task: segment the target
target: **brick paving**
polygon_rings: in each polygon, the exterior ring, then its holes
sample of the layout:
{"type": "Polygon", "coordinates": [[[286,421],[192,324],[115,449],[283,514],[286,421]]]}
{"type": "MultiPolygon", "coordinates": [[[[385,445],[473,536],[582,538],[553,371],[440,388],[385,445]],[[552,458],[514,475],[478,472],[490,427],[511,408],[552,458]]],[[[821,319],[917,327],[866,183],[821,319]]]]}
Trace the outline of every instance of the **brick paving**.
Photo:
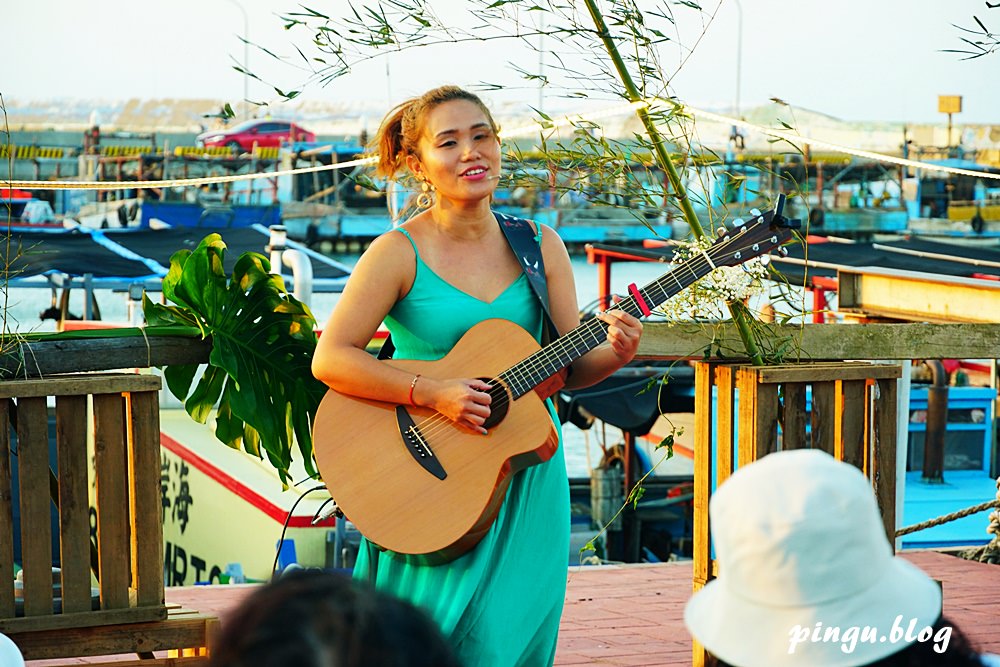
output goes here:
{"type": "MultiPolygon", "coordinates": [[[[624,667],[689,665],[691,661],[691,639],[682,622],[683,607],[691,592],[692,567],[690,562],[649,565],[630,565],[570,568],[566,601],[555,663],[560,666],[595,665],[624,667]]],[[[1000,567],[972,562],[937,552],[906,552],[905,557],[943,584],[945,614],[970,637],[980,650],[1000,654],[1000,633],[996,633],[996,621],[1000,614],[1000,567]]],[[[251,590],[251,585],[167,588],[167,601],[224,618],[226,612],[251,590]]],[[[28,662],[29,667],[96,663],[107,658],[28,662]]]]}

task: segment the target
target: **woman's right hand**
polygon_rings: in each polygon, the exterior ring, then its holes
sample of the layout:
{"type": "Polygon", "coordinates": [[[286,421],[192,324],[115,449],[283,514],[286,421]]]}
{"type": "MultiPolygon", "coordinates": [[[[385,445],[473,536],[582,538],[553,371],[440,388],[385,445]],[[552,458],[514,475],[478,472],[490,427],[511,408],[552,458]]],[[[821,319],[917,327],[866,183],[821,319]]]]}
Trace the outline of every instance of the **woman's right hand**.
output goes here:
{"type": "Polygon", "coordinates": [[[414,388],[414,402],[420,405],[432,408],[449,419],[462,428],[478,434],[487,434],[483,425],[491,413],[490,403],[492,399],[489,393],[491,385],[474,378],[438,380],[421,376],[414,388]]]}

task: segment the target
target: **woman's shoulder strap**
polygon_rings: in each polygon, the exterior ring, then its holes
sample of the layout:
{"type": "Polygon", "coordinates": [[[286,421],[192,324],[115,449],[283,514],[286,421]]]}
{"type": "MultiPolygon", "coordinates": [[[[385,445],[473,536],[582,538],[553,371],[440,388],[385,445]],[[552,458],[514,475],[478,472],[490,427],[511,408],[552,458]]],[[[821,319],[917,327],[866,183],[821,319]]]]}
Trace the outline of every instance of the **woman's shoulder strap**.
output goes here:
{"type": "Polygon", "coordinates": [[[519,262],[523,271],[542,306],[546,322],[546,329],[550,338],[557,337],[557,331],[551,318],[549,296],[547,286],[544,263],[541,248],[541,227],[536,228],[528,220],[496,212],[494,214],[502,231],[519,262]]]}

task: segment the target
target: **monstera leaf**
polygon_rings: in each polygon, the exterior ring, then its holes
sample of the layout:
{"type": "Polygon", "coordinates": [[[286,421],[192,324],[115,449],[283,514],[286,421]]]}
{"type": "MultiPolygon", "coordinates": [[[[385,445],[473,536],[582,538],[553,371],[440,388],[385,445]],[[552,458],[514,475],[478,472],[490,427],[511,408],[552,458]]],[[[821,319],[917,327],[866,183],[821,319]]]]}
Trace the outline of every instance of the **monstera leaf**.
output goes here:
{"type": "Polygon", "coordinates": [[[219,234],[210,234],[192,251],[183,249],[172,255],[170,271],[163,281],[163,292],[169,306],[144,299],[144,313],[149,326],[180,325],[196,327],[213,342],[208,366],[196,382],[198,365],[167,366],[163,372],[169,390],[183,402],[190,417],[205,424],[214,407],[216,414],[216,436],[230,447],[241,448],[261,458],[264,454],[286,481],[295,442],[308,474],[313,475],[311,423],[326,387],[312,376],[310,365],[316,345],[315,320],[308,307],[287,293],[281,277],[270,273],[270,263],[262,254],[247,252],[239,257],[229,278],[222,267],[226,246],[219,234]]]}

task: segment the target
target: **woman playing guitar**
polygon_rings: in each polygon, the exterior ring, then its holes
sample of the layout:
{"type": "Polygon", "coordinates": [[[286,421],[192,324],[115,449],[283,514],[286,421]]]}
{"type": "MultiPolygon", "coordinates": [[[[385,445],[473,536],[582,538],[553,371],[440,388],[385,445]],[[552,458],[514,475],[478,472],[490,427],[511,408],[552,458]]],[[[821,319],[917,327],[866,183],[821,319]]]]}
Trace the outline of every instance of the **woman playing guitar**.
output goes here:
{"type": "MultiPolygon", "coordinates": [[[[433,377],[403,371],[370,355],[364,349],[384,319],[396,346],[395,359],[439,360],[476,324],[492,318],[509,319],[541,341],[544,311],[489,205],[500,175],[501,153],[497,126],[481,99],[457,87],[445,85],[397,107],[383,120],[375,144],[379,156],[378,173],[390,180],[406,170],[422,185],[421,210],[398,228],[376,239],[360,259],[320,338],[312,368],[316,377],[341,394],[431,409],[468,433],[482,434],[486,443],[491,409],[490,385],[475,377],[433,377]]],[[[561,448],[547,461],[514,474],[495,521],[473,549],[446,564],[428,565],[362,544],[354,576],[372,580],[377,587],[420,605],[431,613],[467,665],[543,665],[552,664],[565,590],[570,524],[566,468],[561,448]]],[[[607,341],[573,362],[566,386],[577,389],[600,381],[635,357],[642,329],[640,321],[619,309],[597,315],[608,325],[607,341]]],[[[553,229],[537,225],[553,322],[560,335],[580,325],[571,262],[563,243],[553,229]]],[[[357,447],[375,452],[386,443],[357,441],[357,447]]],[[[549,414],[559,427],[550,401],[549,414]]],[[[391,497],[393,488],[379,489],[391,497]]],[[[503,338],[493,344],[502,350],[503,338]]]]}

